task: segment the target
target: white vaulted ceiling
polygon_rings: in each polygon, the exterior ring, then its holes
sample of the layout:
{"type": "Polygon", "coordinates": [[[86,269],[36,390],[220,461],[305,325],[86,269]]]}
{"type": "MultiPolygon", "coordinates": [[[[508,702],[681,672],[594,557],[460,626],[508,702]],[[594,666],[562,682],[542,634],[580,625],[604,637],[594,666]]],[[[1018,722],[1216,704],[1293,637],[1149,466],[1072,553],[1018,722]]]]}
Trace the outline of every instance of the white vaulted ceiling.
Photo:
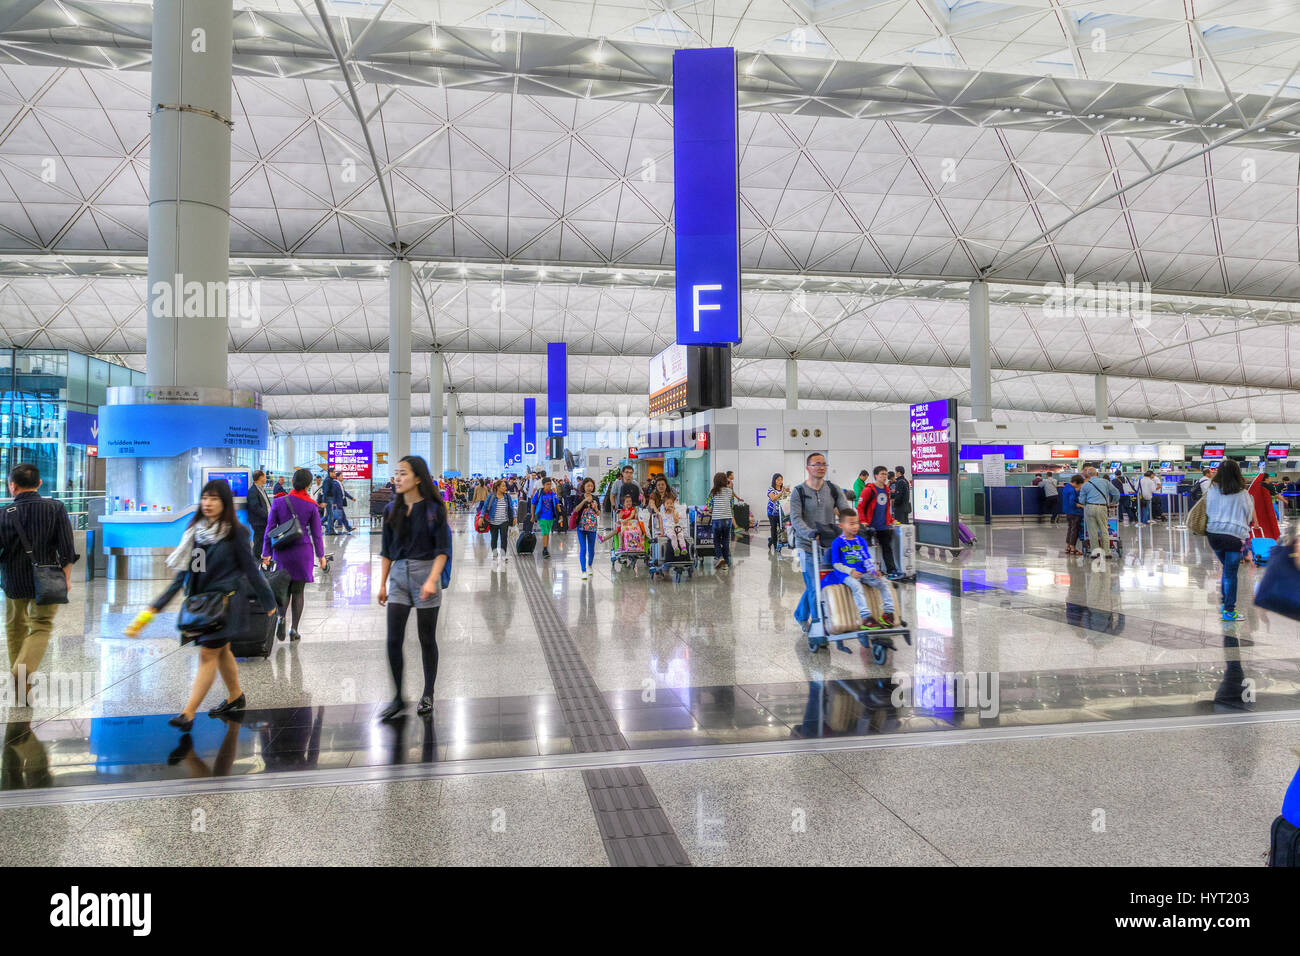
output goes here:
{"type": "MultiPolygon", "coordinates": [[[[783,405],[785,356],[800,358],[800,392],[810,407],[904,402],[969,391],[965,283],[982,273],[996,283],[991,318],[996,407],[1027,418],[1091,415],[1093,373],[1108,371],[1115,417],[1279,421],[1295,386],[1290,301],[1300,300],[1300,78],[1300,5],[1259,0],[1034,0],[1013,4],[963,0],[798,0],[669,4],[567,0],[473,4],[451,0],[326,3],[356,81],[399,230],[421,277],[415,303],[416,392],[427,375],[426,351],[440,349],[470,428],[503,427],[544,384],[544,343],[567,340],[576,425],[645,406],[647,358],[672,342],[672,47],[735,44],[741,57],[741,208],[746,342],[736,350],[734,385],[738,408],[783,405]],[[1036,293],[1067,279],[1150,283],[1158,310],[1149,320],[1047,320],[1036,293]]],[[[387,255],[393,237],[375,171],[312,2],[257,0],[237,3],[230,249],[259,281],[260,320],[231,330],[231,384],[263,390],[274,419],[295,431],[383,417],[387,384],[387,255]]],[[[72,348],[143,365],[149,140],[150,5],[123,1],[9,0],[0,16],[0,339],[19,346],[72,348]]]]}

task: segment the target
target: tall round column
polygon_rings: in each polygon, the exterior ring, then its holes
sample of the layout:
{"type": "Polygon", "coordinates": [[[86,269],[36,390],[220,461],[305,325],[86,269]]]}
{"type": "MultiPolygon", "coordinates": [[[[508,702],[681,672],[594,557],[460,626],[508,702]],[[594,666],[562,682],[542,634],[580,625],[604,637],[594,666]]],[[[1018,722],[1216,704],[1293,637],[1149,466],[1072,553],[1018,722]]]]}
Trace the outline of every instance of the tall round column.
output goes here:
{"type": "Polygon", "coordinates": [[[233,0],[157,0],[153,3],[148,284],[146,381],[148,385],[222,388],[227,386],[229,218],[231,129],[233,0]]]}

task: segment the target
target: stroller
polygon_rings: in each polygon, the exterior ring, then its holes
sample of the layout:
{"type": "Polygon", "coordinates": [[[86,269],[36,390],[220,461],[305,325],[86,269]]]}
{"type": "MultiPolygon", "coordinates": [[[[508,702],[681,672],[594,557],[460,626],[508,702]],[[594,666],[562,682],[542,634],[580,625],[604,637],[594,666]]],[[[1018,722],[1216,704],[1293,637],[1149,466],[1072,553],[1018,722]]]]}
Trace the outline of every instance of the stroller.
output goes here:
{"type": "Polygon", "coordinates": [[[680,582],[683,572],[690,578],[699,563],[694,540],[688,536],[686,552],[672,549],[660,516],[652,511],[651,516],[651,527],[652,531],[649,557],[647,561],[647,568],[651,576],[660,575],[666,580],[669,574],[673,575],[674,582],[680,582]]]}

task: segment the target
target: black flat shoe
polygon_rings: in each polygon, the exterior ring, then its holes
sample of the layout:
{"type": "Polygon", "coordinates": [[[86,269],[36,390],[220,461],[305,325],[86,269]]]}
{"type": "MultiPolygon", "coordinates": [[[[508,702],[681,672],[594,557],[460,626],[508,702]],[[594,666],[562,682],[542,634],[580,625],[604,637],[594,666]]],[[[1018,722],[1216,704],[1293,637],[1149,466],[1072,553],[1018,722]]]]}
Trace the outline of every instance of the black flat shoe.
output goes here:
{"type": "Polygon", "coordinates": [[[172,767],[182,761],[193,749],[193,744],[192,737],[187,733],[182,736],[179,745],[167,756],[167,764],[172,767]]]}
{"type": "Polygon", "coordinates": [[[180,729],[186,732],[190,731],[193,725],[194,718],[184,718],[179,714],[168,721],[169,725],[180,729]]]}
{"type": "Polygon", "coordinates": [[[246,708],[246,695],[241,693],[240,697],[233,701],[224,700],[221,704],[208,711],[210,717],[219,717],[232,712],[241,711],[246,708]]]}
{"type": "Polygon", "coordinates": [[[429,714],[433,711],[433,702],[431,696],[424,696],[421,699],[417,708],[417,715],[421,716],[425,716],[429,714]]]}
{"type": "Polygon", "coordinates": [[[384,722],[389,722],[401,715],[405,708],[405,704],[400,698],[392,701],[380,714],[379,719],[384,722]]]}
{"type": "Polygon", "coordinates": [[[277,640],[283,642],[286,638],[286,632],[285,623],[282,618],[277,629],[276,636],[277,640]]]}

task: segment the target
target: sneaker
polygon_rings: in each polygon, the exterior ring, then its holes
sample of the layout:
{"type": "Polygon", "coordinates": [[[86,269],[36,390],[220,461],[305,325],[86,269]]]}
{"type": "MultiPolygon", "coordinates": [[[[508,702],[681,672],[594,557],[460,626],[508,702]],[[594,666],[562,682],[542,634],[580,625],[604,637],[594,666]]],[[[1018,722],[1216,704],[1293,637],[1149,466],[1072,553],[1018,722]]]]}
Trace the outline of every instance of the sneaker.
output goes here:
{"type": "Polygon", "coordinates": [[[884,626],[891,628],[896,626],[895,616],[893,612],[884,612],[882,615],[881,620],[884,626]]]}
{"type": "Polygon", "coordinates": [[[866,615],[862,620],[862,627],[865,629],[878,629],[883,626],[881,622],[872,615],[866,615]]]}
{"type": "Polygon", "coordinates": [[[549,559],[550,555],[548,548],[543,548],[542,555],[544,559],[549,559]]]}
{"type": "Polygon", "coordinates": [[[1232,622],[1244,620],[1244,617],[1238,612],[1234,610],[1230,611],[1224,610],[1221,615],[1221,620],[1224,622],[1232,622]]]}

